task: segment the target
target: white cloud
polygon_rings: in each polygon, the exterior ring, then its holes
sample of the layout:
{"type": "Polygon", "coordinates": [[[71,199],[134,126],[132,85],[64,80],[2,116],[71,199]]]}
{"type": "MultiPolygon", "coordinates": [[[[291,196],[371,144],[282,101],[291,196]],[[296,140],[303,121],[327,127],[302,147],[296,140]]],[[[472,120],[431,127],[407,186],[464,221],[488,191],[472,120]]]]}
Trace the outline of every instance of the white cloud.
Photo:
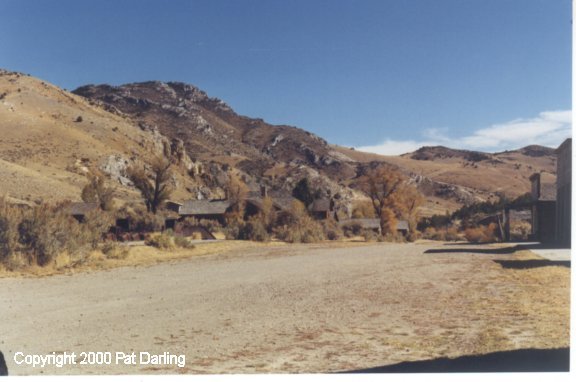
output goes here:
{"type": "Polygon", "coordinates": [[[540,113],[538,117],[530,119],[518,119],[502,124],[497,124],[487,128],[478,130],[472,135],[465,138],[465,142],[471,147],[485,148],[516,145],[521,142],[519,147],[529,144],[559,144],[559,142],[552,142],[549,135],[563,135],[567,137],[571,135],[571,111],[554,111],[540,113]]]}
{"type": "Polygon", "coordinates": [[[398,155],[414,151],[423,146],[438,145],[435,143],[419,142],[410,140],[406,141],[399,141],[387,139],[382,143],[377,145],[371,146],[364,146],[355,148],[356,150],[379,154],[384,155],[398,155]]]}
{"type": "Polygon", "coordinates": [[[456,138],[450,137],[448,129],[430,129],[423,131],[423,140],[412,140],[400,141],[387,139],[381,144],[369,146],[357,147],[356,150],[371,152],[386,155],[397,155],[413,151],[423,146],[445,145],[452,148],[469,149],[493,152],[520,148],[532,144],[556,147],[565,139],[572,136],[572,110],[562,110],[558,111],[548,111],[540,113],[537,117],[528,119],[518,119],[480,129],[467,136],[456,138]]]}

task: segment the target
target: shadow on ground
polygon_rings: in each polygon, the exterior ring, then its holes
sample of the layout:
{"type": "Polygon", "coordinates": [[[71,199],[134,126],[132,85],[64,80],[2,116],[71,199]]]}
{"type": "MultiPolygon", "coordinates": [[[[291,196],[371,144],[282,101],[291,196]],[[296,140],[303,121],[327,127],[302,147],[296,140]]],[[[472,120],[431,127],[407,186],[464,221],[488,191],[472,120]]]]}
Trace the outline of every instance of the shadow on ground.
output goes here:
{"type": "Polygon", "coordinates": [[[8,375],[8,371],[6,363],[2,352],[0,350],[0,376],[6,376],[8,375]]]}
{"type": "Polygon", "coordinates": [[[494,262],[500,264],[502,268],[509,269],[528,269],[544,267],[551,266],[560,266],[568,268],[571,268],[571,261],[557,261],[549,260],[543,259],[545,260],[494,260],[494,262]]]}
{"type": "Polygon", "coordinates": [[[489,248],[466,248],[468,247],[460,248],[450,248],[428,249],[423,253],[430,254],[436,254],[459,253],[487,254],[489,255],[508,254],[512,254],[519,250],[521,250],[524,248],[518,248],[518,245],[513,247],[489,248]]]}
{"type": "Polygon", "coordinates": [[[343,372],[347,373],[431,373],[472,372],[568,372],[570,367],[570,348],[561,348],[559,349],[525,349],[509,351],[497,352],[476,356],[465,356],[453,359],[447,358],[441,358],[423,361],[406,362],[385,366],[343,372]]]}
{"type": "MultiPolygon", "coordinates": [[[[538,250],[555,249],[569,249],[569,247],[564,247],[554,243],[525,242],[506,242],[518,250],[529,250],[534,249],[538,250]]],[[[490,242],[485,244],[461,241],[456,242],[449,242],[443,243],[443,246],[480,246],[488,244],[489,246],[490,242]]]]}
{"type": "Polygon", "coordinates": [[[566,249],[554,245],[537,243],[522,243],[506,247],[494,248],[486,248],[486,245],[474,243],[445,243],[444,246],[454,247],[456,248],[436,248],[427,250],[423,253],[431,254],[452,253],[462,253],[485,254],[499,255],[502,254],[512,254],[518,251],[529,250],[566,249]],[[485,246],[482,248],[470,248],[470,246],[485,246]]]}

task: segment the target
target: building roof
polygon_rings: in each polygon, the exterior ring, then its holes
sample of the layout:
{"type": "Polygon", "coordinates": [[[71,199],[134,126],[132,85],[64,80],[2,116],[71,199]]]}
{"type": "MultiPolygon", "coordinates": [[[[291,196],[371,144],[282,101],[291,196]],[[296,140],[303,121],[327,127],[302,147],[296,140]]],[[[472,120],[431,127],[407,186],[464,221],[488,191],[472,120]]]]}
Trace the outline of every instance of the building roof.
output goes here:
{"type": "Polygon", "coordinates": [[[341,226],[352,224],[359,224],[363,227],[361,228],[370,229],[379,229],[380,227],[380,219],[366,218],[357,218],[355,219],[349,219],[340,221],[339,224],[341,226]]]}
{"type": "Polygon", "coordinates": [[[291,196],[281,196],[277,197],[273,197],[274,204],[281,210],[286,211],[290,210],[292,208],[293,202],[298,199],[291,196]]]}
{"type": "Polygon", "coordinates": [[[98,207],[98,203],[75,202],[73,202],[66,208],[66,212],[71,215],[78,216],[83,216],[87,214],[87,213],[97,209],[98,207]]]}
{"type": "Polygon", "coordinates": [[[316,199],[308,206],[308,210],[311,212],[325,212],[330,211],[330,200],[328,199],[316,199]]]}
{"type": "Polygon", "coordinates": [[[409,230],[409,226],[408,221],[404,220],[398,220],[397,223],[397,230],[404,230],[408,231],[409,230]]]}
{"type": "Polygon", "coordinates": [[[183,202],[179,210],[179,215],[223,215],[231,205],[228,200],[189,200],[184,202],[183,202]]]}
{"type": "MultiPolygon", "coordinates": [[[[285,191],[281,190],[266,190],[266,196],[272,199],[275,207],[279,210],[283,211],[287,211],[291,209],[293,201],[296,200],[291,194],[285,191]]],[[[262,191],[250,191],[247,195],[246,200],[250,202],[257,207],[261,208],[264,197],[262,195],[262,191]]]]}

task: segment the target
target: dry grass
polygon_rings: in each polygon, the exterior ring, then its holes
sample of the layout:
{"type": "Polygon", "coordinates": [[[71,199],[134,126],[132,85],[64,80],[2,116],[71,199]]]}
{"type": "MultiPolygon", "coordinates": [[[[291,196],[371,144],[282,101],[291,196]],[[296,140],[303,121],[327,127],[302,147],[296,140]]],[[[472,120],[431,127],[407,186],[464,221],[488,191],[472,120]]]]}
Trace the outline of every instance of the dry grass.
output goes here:
{"type": "Polygon", "coordinates": [[[492,223],[487,226],[481,226],[474,228],[469,228],[465,230],[464,235],[467,240],[472,243],[490,243],[495,241],[495,234],[496,224],[492,223]]]}
{"type": "MultiPolygon", "coordinates": [[[[83,98],[67,92],[33,77],[24,76],[0,75],[0,88],[9,94],[0,102],[0,178],[0,194],[8,194],[14,198],[31,201],[42,199],[46,201],[60,201],[64,199],[79,200],[82,187],[87,183],[82,167],[86,168],[100,165],[103,159],[112,154],[121,155],[126,158],[135,156],[142,158],[147,157],[154,144],[150,134],[141,130],[129,119],[109,113],[98,107],[92,105],[83,98]],[[82,123],[74,122],[78,116],[82,116],[82,123]]],[[[174,198],[186,197],[185,186],[192,184],[188,176],[177,174],[178,182],[184,185],[174,192],[174,198]]],[[[118,184],[117,191],[129,195],[129,199],[137,198],[135,191],[118,184]]]]}
{"type": "Polygon", "coordinates": [[[225,241],[221,242],[196,243],[194,249],[187,249],[181,248],[167,251],[144,245],[138,245],[130,246],[128,251],[120,256],[108,256],[100,251],[92,251],[82,264],[74,264],[70,257],[65,253],[58,255],[53,263],[42,267],[36,265],[24,266],[17,271],[10,271],[0,264],[0,278],[7,277],[39,277],[60,274],[77,273],[111,269],[120,267],[141,266],[149,266],[160,263],[183,260],[194,257],[220,254],[250,249],[284,245],[284,243],[277,242],[265,243],[258,243],[246,241],[225,241]]]}

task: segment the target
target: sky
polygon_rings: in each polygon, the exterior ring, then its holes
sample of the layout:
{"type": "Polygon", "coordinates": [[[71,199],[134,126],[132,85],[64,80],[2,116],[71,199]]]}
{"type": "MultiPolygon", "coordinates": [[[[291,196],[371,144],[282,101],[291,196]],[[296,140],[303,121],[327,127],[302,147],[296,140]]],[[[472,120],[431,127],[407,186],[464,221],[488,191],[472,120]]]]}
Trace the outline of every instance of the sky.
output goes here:
{"type": "Polygon", "coordinates": [[[335,144],[391,155],[412,151],[425,144],[494,152],[519,148],[532,143],[555,147],[571,135],[572,55],[572,6],[570,0],[156,0],[0,0],[0,68],[28,73],[69,90],[88,84],[119,84],[152,80],[189,82],[230,105],[236,112],[272,123],[296,126],[314,133],[335,144]]]}

